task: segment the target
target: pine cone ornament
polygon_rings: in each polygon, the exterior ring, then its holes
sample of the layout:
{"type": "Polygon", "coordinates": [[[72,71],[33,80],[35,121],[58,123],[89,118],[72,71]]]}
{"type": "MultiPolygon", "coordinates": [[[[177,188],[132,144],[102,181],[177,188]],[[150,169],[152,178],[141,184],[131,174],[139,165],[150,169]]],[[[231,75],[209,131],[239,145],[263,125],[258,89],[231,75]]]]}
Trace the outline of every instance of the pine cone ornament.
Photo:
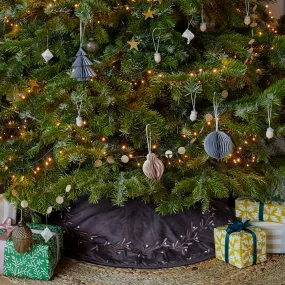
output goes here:
{"type": "Polygon", "coordinates": [[[143,167],[143,171],[146,176],[151,179],[156,179],[154,180],[160,181],[164,171],[164,166],[163,162],[159,159],[158,159],[154,153],[149,153],[147,156],[147,160],[144,162],[143,167]]]}
{"type": "Polygon", "coordinates": [[[16,227],[14,229],[12,233],[12,239],[15,249],[19,254],[23,254],[28,251],[29,248],[31,244],[32,238],[32,232],[31,230],[24,222],[20,221],[16,227]]]}

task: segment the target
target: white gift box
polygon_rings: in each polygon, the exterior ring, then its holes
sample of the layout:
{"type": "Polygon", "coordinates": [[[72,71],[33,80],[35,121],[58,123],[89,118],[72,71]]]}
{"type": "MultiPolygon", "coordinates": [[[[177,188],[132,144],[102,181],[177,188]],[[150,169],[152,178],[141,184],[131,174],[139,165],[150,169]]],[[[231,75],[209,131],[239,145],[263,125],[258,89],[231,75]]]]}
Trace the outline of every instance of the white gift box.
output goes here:
{"type": "Polygon", "coordinates": [[[16,224],[16,209],[15,205],[12,204],[8,202],[5,198],[3,194],[0,194],[0,224],[3,224],[4,222],[7,218],[11,218],[12,222],[12,224],[16,224]]]}
{"type": "Polygon", "coordinates": [[[285,253],[285,225],[283,224],[271,222],[255,221],[251,221],[250,224],[252,225],[260,228],[266,230],[267,251],[267,253],[285,253]]]}

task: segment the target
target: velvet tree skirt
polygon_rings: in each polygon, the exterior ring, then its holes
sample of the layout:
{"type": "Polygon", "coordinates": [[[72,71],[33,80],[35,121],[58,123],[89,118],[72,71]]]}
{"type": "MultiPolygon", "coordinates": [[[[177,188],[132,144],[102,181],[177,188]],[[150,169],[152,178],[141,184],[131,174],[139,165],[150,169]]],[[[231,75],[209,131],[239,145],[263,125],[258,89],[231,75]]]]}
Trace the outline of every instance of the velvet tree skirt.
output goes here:
{"type": "Polygon", "coordinates": [[[214,257],[214,249],[213,228],[226,224],[234,218],[234,213],[231,207],[221,201],[212,200],[210,210],[204,213],[199,206],[178,214],[159,216],[155,211],[155,206],[138,200],[128,201],[125,207],[114,207],[106,198],[97,204],[89,204],[87,196],[83,196],[76,202],[65,208],[60,212],[53,214],[49,222],[55,224],[63,226],[65,231],[65,252],[67,256],[92,263],[109,266],[139,268],[158,268],[180,266],[199,262],[214,257]]]}

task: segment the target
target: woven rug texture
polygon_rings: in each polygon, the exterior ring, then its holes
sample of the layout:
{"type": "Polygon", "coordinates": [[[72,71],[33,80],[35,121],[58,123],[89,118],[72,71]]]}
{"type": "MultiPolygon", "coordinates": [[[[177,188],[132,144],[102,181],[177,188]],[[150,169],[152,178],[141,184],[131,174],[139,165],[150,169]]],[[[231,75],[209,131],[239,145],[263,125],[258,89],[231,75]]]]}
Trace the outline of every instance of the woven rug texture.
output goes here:
{"type": "Polygon", "coordinates": [[[268,255],[268,261],[262,264],[260,264],[243,269],[239,269],[216,259],[212,259],[205,262],[184,267],[180,267],[164,269],[153,269],[149,270],[143,269],[126,269],[98,266],[66,258],[61,261],[57,267],[53,278],[49,281],[42,281],[14,278],[9,278],[14,284],[27,285],[209,285],[245,285],[249,284],[262,285],[285,285],[285,255],[268,255]]]}

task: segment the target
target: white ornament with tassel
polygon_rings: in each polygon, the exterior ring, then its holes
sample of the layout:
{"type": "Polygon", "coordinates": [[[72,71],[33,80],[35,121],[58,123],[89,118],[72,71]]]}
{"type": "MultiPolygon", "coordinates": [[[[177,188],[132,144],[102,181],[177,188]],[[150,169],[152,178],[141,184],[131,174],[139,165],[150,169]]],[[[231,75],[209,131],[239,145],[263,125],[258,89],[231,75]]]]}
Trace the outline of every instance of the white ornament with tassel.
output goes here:
{"type": "Polygon", "coordinates": [[[156,44],[155,40],[154,33],[156,29],[157,29],[159,28],[155,28],[152,33],[152,37],[155,50],[154,59],[154,60],[156,63],[160,63],[161,61],[161,54],[159,52],[160,36],[159,36],[156,44]]]}
{"type": "Polygon", "coordinates": [[[246,14],[246,15],[244,19],[244,24],[246,25],[250,25],[251,21],[250,15],[249,14],[250,4],[249,0],[245,0],[246,14]]]}
{"type": "Polygon", "coordinates": [[[164,166],[163,162],[159,159],[157,157],[154,153],[151,152],[151,131],[148,130],[149,125],[147,125],[146,128],[147,143],[148,147],[148,152],[149,152],[146,158],[147,158],[143,165],[143,171],[147,178],[148,177],[149,179],[153,179],[159,181],[160,181],[164,171],[164,166]]]}
{"type": "Polygon", "coordinates": [[[204,12],[203,7],[202,5],[201,16],[201,20],[202,20],[200,24],[200,30],[203,32],[205,32],[207,28],[207,24],[208,23],[204,22],[204,12]]]}
{"type": "Polygon", "coordinates": [[[271,129],[271,125],[272,109],[272,103],[271,103],[268,108],[268,119],[269,127],[268,127],[266,132],[266,136],[268,139],[272,139],[274,136],[274,131],[272,127],[271,129]]]}

